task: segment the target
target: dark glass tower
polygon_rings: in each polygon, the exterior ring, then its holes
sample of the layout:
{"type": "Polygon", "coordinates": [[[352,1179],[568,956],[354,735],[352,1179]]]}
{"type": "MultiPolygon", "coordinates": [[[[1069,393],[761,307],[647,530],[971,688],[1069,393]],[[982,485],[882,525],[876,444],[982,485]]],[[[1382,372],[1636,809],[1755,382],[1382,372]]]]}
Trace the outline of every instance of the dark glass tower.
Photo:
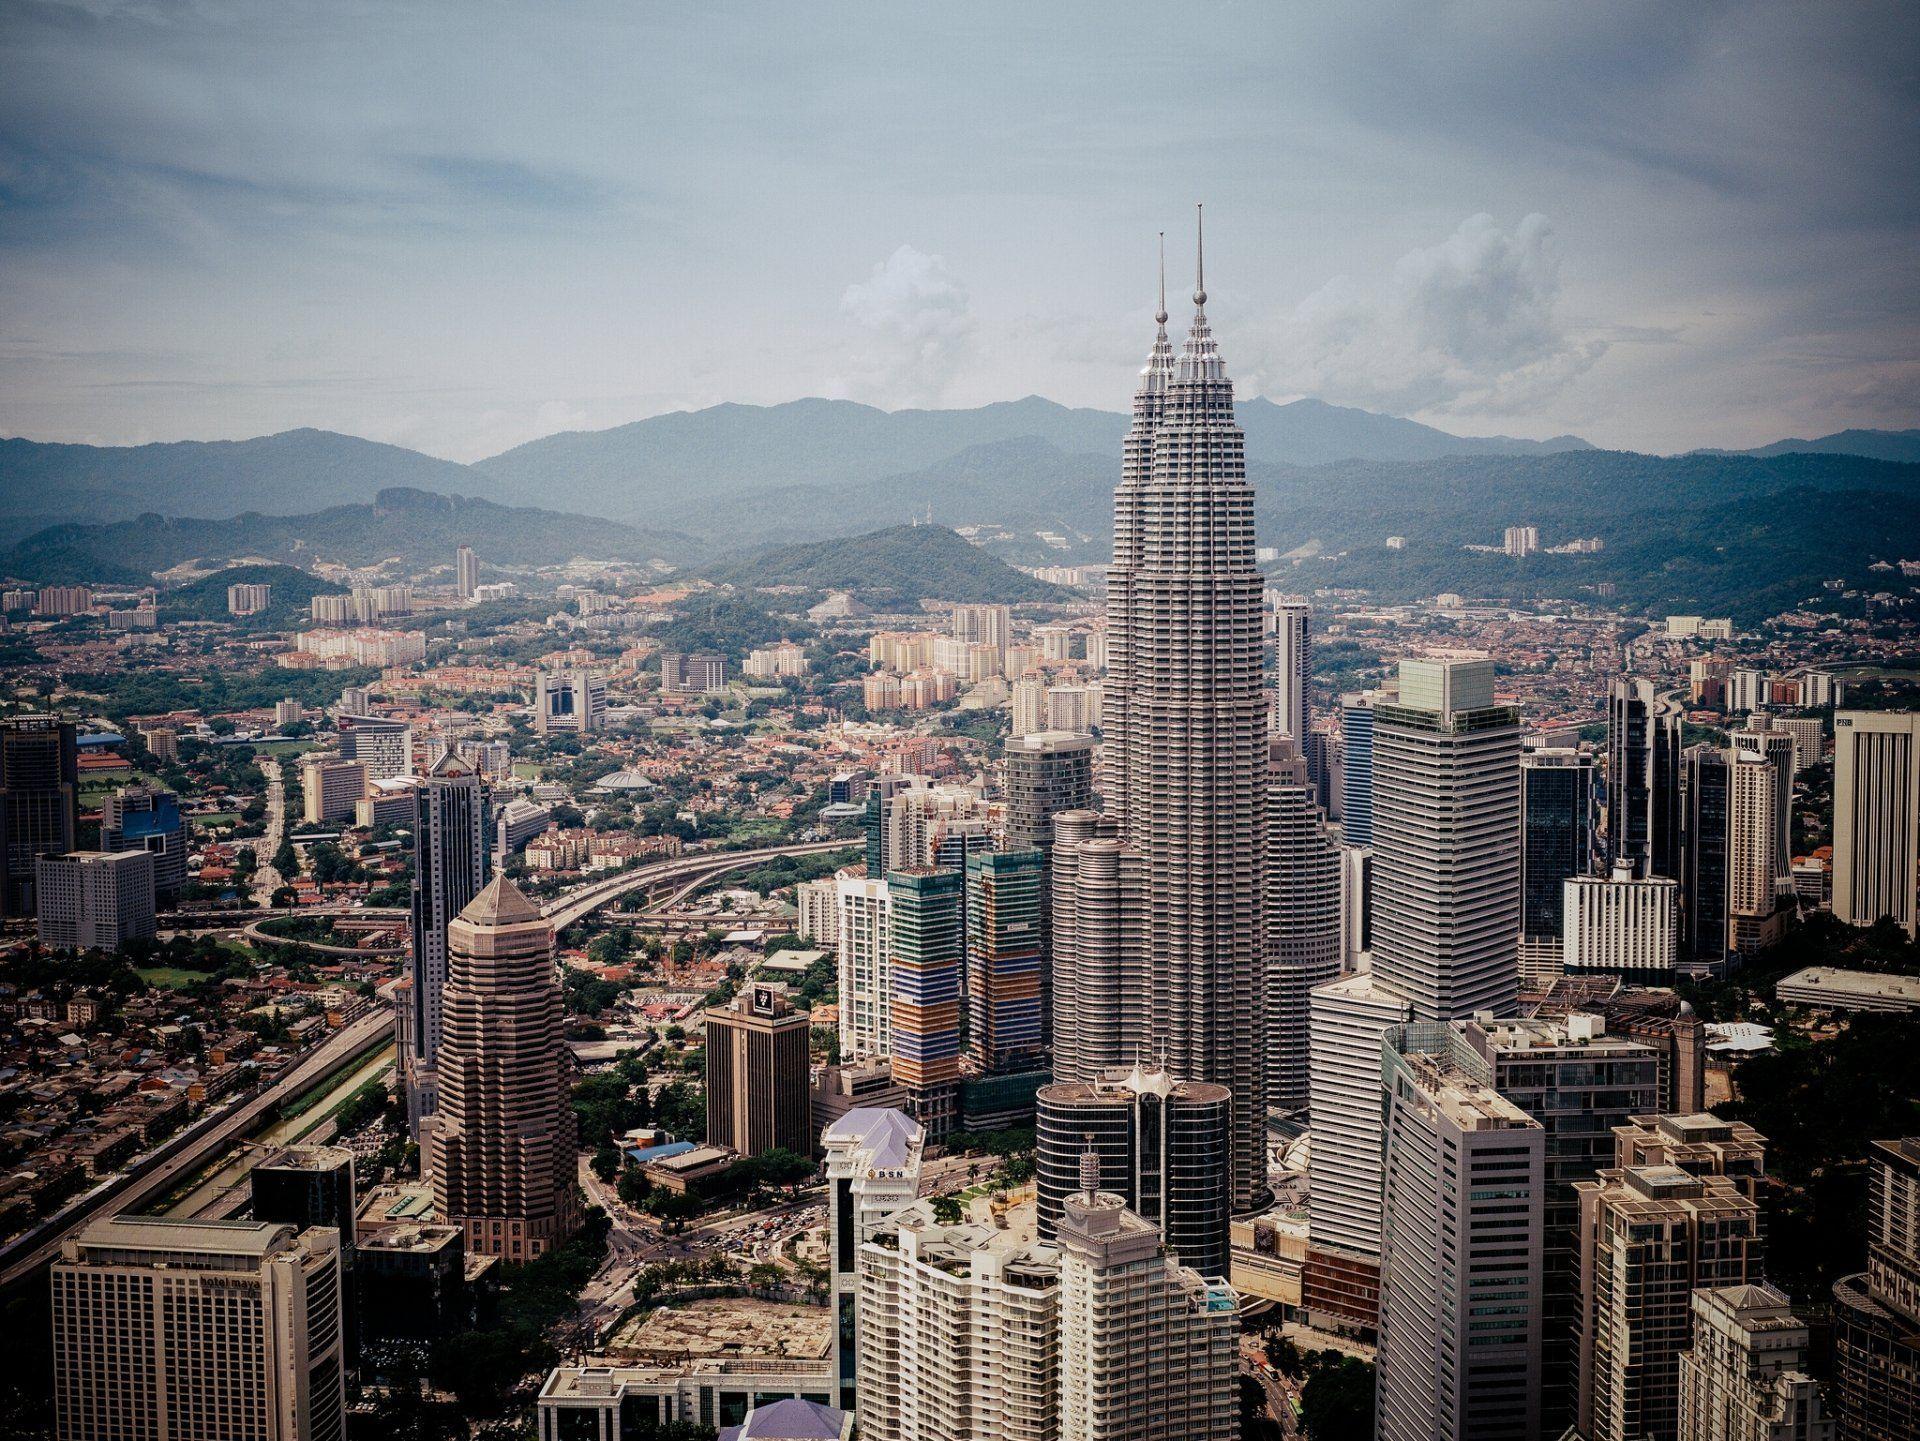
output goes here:
{"type": "Polygon", "coordinates": [[[1588,873],[1592,838],[1594,765],[1590,758],[1570,749],[1524,752],[1522,764],[1523,847],[1522,854],[1523,884],[1522,935],[1528,941],[1558,940],[1563,934],[1565,880],[1588,873]]]}

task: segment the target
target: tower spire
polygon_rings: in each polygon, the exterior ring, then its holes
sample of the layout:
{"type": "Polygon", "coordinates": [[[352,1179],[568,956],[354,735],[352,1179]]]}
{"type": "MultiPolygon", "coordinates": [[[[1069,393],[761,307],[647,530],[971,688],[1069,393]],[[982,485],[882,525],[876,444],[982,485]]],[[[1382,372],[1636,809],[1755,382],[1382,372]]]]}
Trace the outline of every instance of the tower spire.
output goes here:
{"type": "Polygon", "coordinates": [[[1159,236],[1159,298],[1155,321],[1163,328],[1168,318],[1166,302],[1165,263],[1165,231],[1160,231],[1159,236]]]}
{"type": "Polygon", "coordinates": [[[1197,240],[1196,263],[1196,284],[1193,298],[1196,306],[1204,306],[1207,298],[1204,283],[1204,204],[1196,204],[1196,222],[1197,240]]]}

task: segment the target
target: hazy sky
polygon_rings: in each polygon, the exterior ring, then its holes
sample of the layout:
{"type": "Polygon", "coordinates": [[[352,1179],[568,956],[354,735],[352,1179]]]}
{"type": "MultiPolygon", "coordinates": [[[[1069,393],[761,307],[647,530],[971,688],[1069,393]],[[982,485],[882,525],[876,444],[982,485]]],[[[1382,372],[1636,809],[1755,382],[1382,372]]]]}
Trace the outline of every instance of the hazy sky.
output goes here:
{"type": "Polygon", "coordinates": [[[557,429],[602,427],[676,408],[827,393],[898,406],[965,405],[1028,394],[1121,410],[1150,335],[1155,231],[1166,228],[1176,320],[1191,286],[1193,201],[1207,202],[1209,311],[1241,394],[1318,395],[1472,432],[1580,433],[1602,444],[1664,450],[1920,422],[1920,11],[1910,3],[1713,0],[1020,5],[580,3],[0,0],[0,434],[108,443],[243,436],[313,424],[468,460],[557,429]]]}

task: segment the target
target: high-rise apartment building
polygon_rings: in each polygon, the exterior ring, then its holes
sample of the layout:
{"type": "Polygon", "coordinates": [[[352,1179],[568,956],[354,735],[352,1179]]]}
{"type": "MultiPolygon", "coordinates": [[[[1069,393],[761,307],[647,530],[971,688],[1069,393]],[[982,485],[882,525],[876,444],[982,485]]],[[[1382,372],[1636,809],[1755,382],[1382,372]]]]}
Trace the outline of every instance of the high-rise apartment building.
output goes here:
{"type": "Polygon", "coordinates": [[[1516,710],[1494,703],[1492,662],[1480,660],[1402,661],[1400,701],[1376,707],[1374,740],[1375,800],[1372,948],[1375,984],[1408,1001],[1416,1020],[1446,1020],[1480,1011],[1510,1015],[1517,993],[1520,914],[1520,729],[1516,710]]]}
{"type": "Polygon", "coordinates": [[[1272,610],[1275,639],[1275,679],[1272,707],[1269,713],[1269,728],[1272,733],[1289,737],[1304,746],[1311,718],[1309,691],[1311,672],[1310,606],[1306,599],[1289,597],[1276,601],[1272,610]]]}
{"type": "Polygon", "coordinates": [[[1681,814],[1680,781],[1682,718],[1679,702],[1659,694],[1653,681],[1620,675],[1610,682],[1608,700],[1607,822],[1607,857],[1610,864],[1631,863],[1641,875],[1678,876],[1681,814]]]}
{"type": "Polygon", "coordinates": [[[227,609],[229,614],[236,617],[244,617],[266,611],[271,606],[272,586],[268,583],[238,583],[227,586],[227,609]]]}
{"type": "Polygon", "coordinates": [[[411,900],[410,988],[404,1004],[411,1010],[405,1028],[407,1044],[402,1064],[410,1127],[417,1139],[420,1123],[437,1105],[435,1067],[442,1035],[442,1000],[448,972],[447,927],[482,890],[488,873],[487,794],[474,767],[450,753],[441,757],[413,793],[415,853],[411,900]]]}
{"type": "Polygon", "coordinates": [[[536,734],[590,734],[604,729],[606,706],[606,685],[604,677],[582,667],[540,673],[535,679],[533,713],[536,734]]]}
{"type": "Polygon", "coordinates": [[[664,651],[660,657],[662,691],[687,694],[703,694],[723,689],[725,685],[725,659],[714,652],[677,653],[664,651]]]}
{"type": "Polygon", "coordinates": [[[1688,1441],[1833,1441],[1835,1424],[1825,1411],[1818,1383],[1808,1371],[1810,1346],[1807,1326],[1792,1314],[1786,1293],[1761,1283],[1694,1291],[1692,1301],[1692,1345],[1679,1359],[1678,1435],[1688,1441]]]}
{"type": "Polygon", "coordinates": [[[1912,937],[1920,933],[1920,906],[1916,906],[1916,877],[1920,875],[1920,712],[1839,711],[1835,714],[1833,912],[1840,920],[1863,927],[1889,916],[1912,937]]]}
{"type": "Polygon", "coordinates": [[[778,987],[751,982],[738,996],[704,1013],[707,1117],[706,1141],[750,1157],[778,1146],[803,1157],[812,1151],[809,1055],[810,1020],[807,1013],[796,1009],[778,987]]]}
{"type": "Polygon", "coordinates": [[[1564,882],[1589,872],[1593,833],[1594,766],[1591,757],[1571,748],[1526,749],[1521,768],[1523,842],[1522,847],[1522,945],[1550,946],[1557,950],[1564,934],[1564,882]]]}
{"type": "Polygon", "coordinates": [[[1670,1163],[1606,1168],[1594,1180],[1576,1183],[1579,1200],[1580,1292],[1576,1331],[1576,1431],[1583,1441],[1627,1441],[1678,1434],[1680,1358],[1692,1335],[1693,1290],[1743,1285],[1760,1277],[1761,1234],[1758,1208],[1733,1179],[1716,1174],[1697,1175],[1670,1163]]]}
{"type": "Polygon", "coordinates": [[[943,1140],[957,1125],[965,933],[964,902],[966,878],[962,871],[915,867],[888,872],[886,883],[890,902],[887,949],[888,994],[895,1079],[906,1087],[914,1113],[931,1140],[943,1140]]]}
{"type": "Polygon", "coordinates": [[[1841,1278],[1834,1286],[1836,1397],[1841,1441],[1888,1441],[1920,1435],[1920,1136],[1873,1142],[1868,1187],[1867,1271],[1841,1278]]]}
{"type": "Polygon", "coordinates": [[[1340,854],[1307,785],[1277,782],[1268,784],[1264,911],[1267,1012],[1266,1041],[1267,1105],[1288,1109],[1303,1108],[1308,1102],[1310,994],[1314,987],[1336,979],[1341,972],[1340,894],[1340,854]]]}
{"type": "Polygon", "coordinates": [[[345,1409],[340,1241],[337,1232],[254,1221],[183,1220],[123,1216],[94,1222],[65,1242],[51,1269],[55,1435],[59,1441],[192,1441],[244,1437],[265,1441],[342,1441],[345,1409]]]}
{"type": "Polygon", "coordinates": [[[480,562],[471,546],[463,544],[458,547],[456,553],[456,590],[460,599],[471,601],[480,582],[480,562]]]}
{"type": "Polygon", "coordinates": [[[1717,969],[1725,962],[1728,947],[1729,819],[1731,768],[1729,751],[1720,747],[1699,744],[1685,751],[1685,793],[1682,888],[1682,956],[1691,967],[1717,969]]]}
{"type": "Polygon", "coordinates": [[[1052,1074],[1056,1082],[1091,1082],[1108,1070],[1151,1058],[1146,990],[1144,857],[1120,838],[1114,818],[1089,811],[1069,811],[1055,817],[1056,844],[1050,861],[1052,1074]]]}
{"type": "Polygon", "coordinates": [[[74,724],[43,713],[0,718],[0,915],[23,917],[35,914],[36,858],[70,852],[77,844],[78,810],[78,771],[74,724]]]}
{"type": "Polygon", "coordinates": [[[985,643],[1003,654],[1011,642],[1010,608],[1003,604],[970,604],[955,606],[951,613],[951,637],[964,643],[985,643]]]}
{"type": "Polygon", "coordinates": [[[1791,906],[1791,872],[1788,866],[1783,880],[1779,826],[1779,789],[1782,775],[1781,752],[1771,755],[1755,748],[1736,748],[1731,752],[1728,779],[1728,949],[1744,956],[1771,946],[1783,934],[1786,915],[1791,906]]]}
{"type": "Polygon", "coordinates": [[[1373,801],[1374,793],[1373,738],[1375,693],[1367,692],[1343,697],[1341,709],[1342,769],[1340,815],[1344,839],[1350,846],[1369,847],[1373,844],[1373,801]]]}
{"type": "MultiPolygon", "coordinates": [[[[1013,680],[1010,697],[1011,711],[1011,735],[1015,740],[1047,730],[1047,685],[1039,674],[1023,674],[1013,680]]],[[[869,703],[868,709],[876,708],[869,703]]]]}
{"type": "Polygon", "coordinates": [[[57,950],[113,950],[132,940],[151,938],[157,933],[153,857],[145,851],[77,851],[58,856],[40,856],[36,862],[36,893],[38,933],[42,946],[57,950]]]}
{"type": "Polygon", "coordinates": [[[1108,1073],[1091,1082],[1056,1082],[1039,1088],[1036,1129],[1038,1231],[1043,1240],[1054,1237],[1068,1196],[1081,1188],[1089,1154],[1098,1162],[1098,1189],[1119,1195],[1130,1209],[1159,1228],[1169,1249],[1185,1264],[1209,1277],[1227,1273],[1231,1197],[1225,1165],[1231,1142],[1232,1099],[1224,1086],[1176,1080],[1164,1070],[1142,1066],[1108,1073]]]}
{"type": "Polygon", "coordinates": [[[1731,744],[1736,754],[1751,752],[1760,756],[1772,765],[1775,771],[1774,796],[1774,852],[1776,867],[1776,879],[1783,883],[1789,881],[1793,844],[1792,808],[1796,747],[1793,736],[1768,713],[1756,712],[1748,717],[1747,728],[1732,733],[1731,744]]]}
{"type": "Polygon", "coordinates": [[[175,794],[158,786],[136,785],[123,788],[103,801],[101,823],[101,850],[112,852],[143,850],[153,858],[155,895],[158,901],[171,904],[187,883],[187,829],[175,794]]]}
{"type": "Polygon", "coordinates": [[[442,1040],[437,1062],[438,1108],[423,1126],[423,1168],[431,1175],[434,1206],[443,1221],[463,1228],[468,1251],[519,1262],[535,1259],[568,1237],[580,1222],[574,1190],[574,1122],[565,1081],[569,1057],[562,1044],[563,1017],[552,928],[538,909],[503,876],[496,876],[448,927],[448,978],[442,994],[442,1040]]]}
{"type": "Polygon", "coordinates": [[[976,853],[968,857],[966,869],[966,957],[970,1052],[982,1072],[996,1074],[1038,1067],[1044,1056],[1043,1000],[1045,984],[1045,856],[1038,850],[976,853]]]}
{"type": "Polygon", "coordinates": [[[1564,881],[1562,968],[1569,975],[1603,971],[1655,982],[1672,977],[1678,958],[1678,882],[1663,876],[1642,877],[1628,864],[1618,864],[1609,876],[1577,876],[1564,881]]]}
{"type": "Polygon", "coordinates": [[[367,780],[371,782],[393,779],[413,773],[413,736],[411,726],[405,722],[375,716],[359,715],[341,715],[338,719],[340,757],[342,761],[358,762],[365,767],[367,780]]]}
{"type": "Polygon", "coordinates": [[[891,908],[889,885],[871,873],[866,877],[841,876],[835,879],[838,1010],[840,1053],[848,1060],[892,1055],[892,1015],[889,948],[891,908]]]}
{"type": "Polygon", "coordinates": [[[1546,1142],[1541,1124],[1486,1083],[1477,1067],[1459,1063],[1449,1027],[1421,1022],[1389,1031],[1383,1053],[1386,1103],[1376,1435],[1383,1441],[1500,1441],[1526,1441],[1539,1434],[1543,1297],[1542,1261],[1546,1142]]]}
{"type": "MultiPolygon", "coordinates": [[[[1194,318],[1180,356],[1173,358],[1163,320],[1135,401],[1115,502],[1115,547],[1108,575],[1108,678],[1102,720],[1107,736],[1108,803],[1124,846],[1141,857],[1147,1044],[1176,1076],[1228,1086],[1237,1109],[1232,1168],[1236,1201],[1249,1208],[1265,1191],[1260,875],[1266,704],[1262,674],[1262,579],[1254,564],[1253,494],[1245,479],[1244,438],[1234,421],[1232,389],[1207,320],[1203,280],[1197,271],[1194,318]]],[[[1080,957],[1056,950],[1055,973],[1080,966],[1080,957]]]]}
{"type": "Polygon", "coordinates": [[[834,1317],[834,1370],[840,1407],[850,1409],[856,1404],[858,1346],[859,1248],[878,1233],[886,1217],[918,1199],[924,1143],[924,1130],[901,1110],[857,1106],[824,1128],[821,1138],[827,1178],[828,1233],[832,1249],[831,1294],[834,1317]]]}

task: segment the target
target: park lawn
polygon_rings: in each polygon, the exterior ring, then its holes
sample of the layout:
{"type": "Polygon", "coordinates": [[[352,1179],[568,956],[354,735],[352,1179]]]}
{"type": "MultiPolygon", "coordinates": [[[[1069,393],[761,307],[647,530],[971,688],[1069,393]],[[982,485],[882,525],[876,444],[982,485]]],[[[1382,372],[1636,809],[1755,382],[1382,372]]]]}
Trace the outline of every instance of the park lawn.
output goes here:
{"type": "Polygon", "coordinates": [[[206,974],[172,967],[136,968],[136,974],[150,986],[168,990],[181,989],[206,978],[206,974]]]}
{"type": "Polygon", "coordinates": [[[538,762],[518,761],[512,764],[512,772],[515,777],[520,779],[539,780],[542,776],[542,767],[538,762]]]}
{"type": "Polygon", "coordinates": [[[281,741],[262,743],[254,747],[256,754],[281,759],[291,758],[319,748],[319,741],[304,739],[281,741]]]}

